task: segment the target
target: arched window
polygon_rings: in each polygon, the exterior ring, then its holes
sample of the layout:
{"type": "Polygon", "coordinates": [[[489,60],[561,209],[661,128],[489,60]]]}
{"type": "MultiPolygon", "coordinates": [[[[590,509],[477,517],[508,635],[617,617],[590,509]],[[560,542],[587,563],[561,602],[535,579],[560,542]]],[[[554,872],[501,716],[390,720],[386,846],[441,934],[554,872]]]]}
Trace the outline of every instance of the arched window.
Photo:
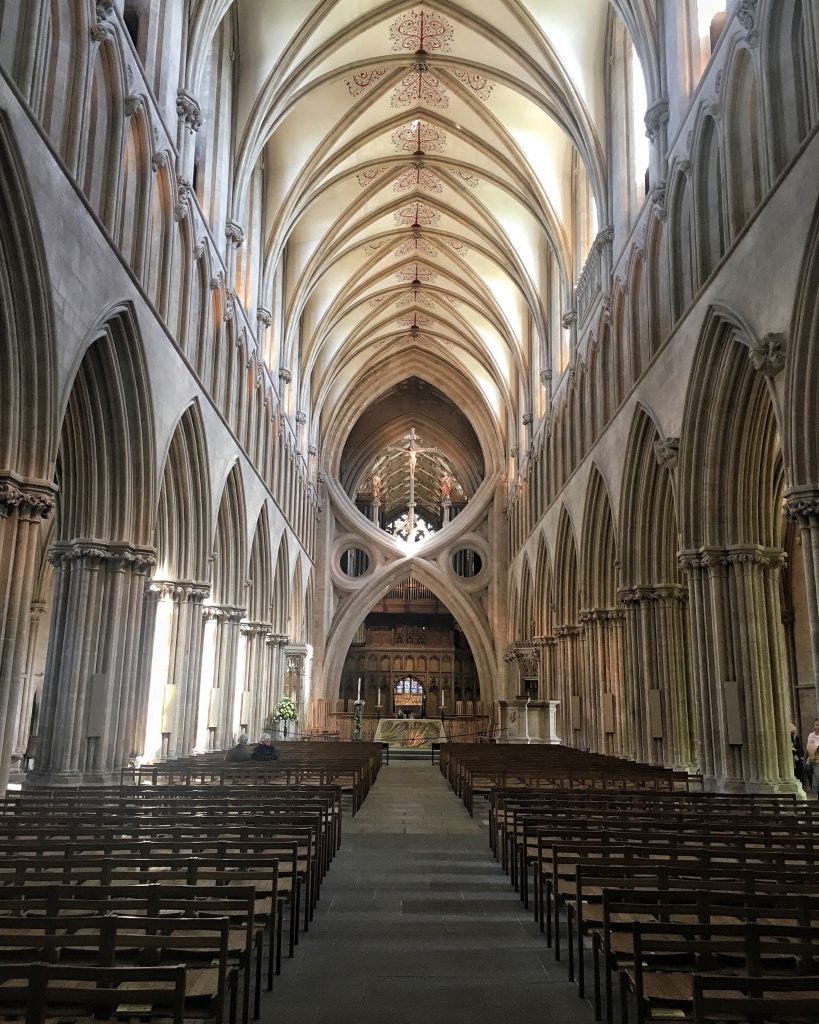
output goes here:
{"type": "Polygon", "coordinates": [[[632,122],[632,166],[633,184],[646,192],[648,188],[648,171],[650,159],[650,145],[645,128],[645,116],[648,104],[646,87],[642,67],[636,50],[632,44],[630,56],[629,81],[632,122]]]}

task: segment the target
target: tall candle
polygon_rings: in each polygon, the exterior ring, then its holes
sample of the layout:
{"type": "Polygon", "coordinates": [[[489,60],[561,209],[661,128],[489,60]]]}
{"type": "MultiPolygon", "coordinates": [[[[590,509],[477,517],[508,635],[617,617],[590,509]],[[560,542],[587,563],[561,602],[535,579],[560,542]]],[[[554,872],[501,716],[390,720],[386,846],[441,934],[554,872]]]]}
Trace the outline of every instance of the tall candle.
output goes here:
{"type": "Polygon", "coordinates": [[[378,689],[378,706],[381,707],[381,696],[382,692],[380,686],[378,689]]]}
{"type": "Polygon", "coordinates": [[[446,704],[446,688],[444,687],[442,691],[442,700],[441,705],[442,709],[445,708],[446,704]]]}
{"type": "Polygon", "coordinates": [[[357,700],[360,701],[361,699],[361,679],[359,676],[358,681],[358,685],[357,700]]]}

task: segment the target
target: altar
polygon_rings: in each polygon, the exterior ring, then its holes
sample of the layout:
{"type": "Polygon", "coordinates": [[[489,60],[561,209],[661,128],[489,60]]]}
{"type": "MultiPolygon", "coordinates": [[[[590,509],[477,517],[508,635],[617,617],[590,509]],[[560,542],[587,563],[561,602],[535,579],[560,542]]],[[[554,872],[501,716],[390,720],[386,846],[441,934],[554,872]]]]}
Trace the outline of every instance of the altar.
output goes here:
{"type": "Polygon", "coordinates": [[[388,743],[391,747],[421,749],[430,749],[432,744],[447,741],[442,721],[435,719],[381,719],[378,723],[374,738],[375,742],[388,743]]]}

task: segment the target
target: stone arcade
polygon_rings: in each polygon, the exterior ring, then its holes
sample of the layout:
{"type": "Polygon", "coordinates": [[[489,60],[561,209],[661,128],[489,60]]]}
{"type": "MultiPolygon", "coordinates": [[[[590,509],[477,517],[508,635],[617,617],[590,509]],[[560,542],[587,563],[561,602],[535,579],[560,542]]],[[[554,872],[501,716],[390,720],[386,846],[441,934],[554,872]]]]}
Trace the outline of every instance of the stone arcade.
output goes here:
{"type": "Polygon", "coordinates": [[[298,702],[301,734],[328,730],[357,673],[371,704],[406,674],[422,679],[436,714],[447,691],[453,718],[487,715],[498,732],[498,701],[551,702],[555,733],[565,744],[700,772],[710,790],[794,791],[788,722],[806,735],[817,711],[819,672],[819,292],[818,7],[810,0],[584,0],[582,17],[564,0],[424,5],[321,3],[309,17],[302,5],[221,0],[31,0],[0,5],[0,722],[0,781],[111,781],[130,758],[167,758],[227,746],[241,730],[257,735],[284,692],[298,702]],[[348,667],[373,608],[408,585],[424,588],[453,625],[446,650],[410,637],[416,611],[398,608],[391,652],[348,667]]]}

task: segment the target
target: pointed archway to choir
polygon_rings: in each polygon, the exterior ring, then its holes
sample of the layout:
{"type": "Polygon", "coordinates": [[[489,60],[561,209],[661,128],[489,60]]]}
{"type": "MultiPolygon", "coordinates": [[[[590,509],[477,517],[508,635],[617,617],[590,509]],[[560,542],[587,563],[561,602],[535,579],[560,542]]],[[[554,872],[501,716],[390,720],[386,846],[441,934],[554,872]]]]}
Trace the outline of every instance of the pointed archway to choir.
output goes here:
{"type": "Polygon", "coordinates": [[[497,671],[497,658],[490,627],[480,601],[461,587],[461,580],[448,574],[437,565],[422,559],[409,558],[387,564],[363,579],[361,585],[343,601],[331,625],[324,649],[324,661],[319,667],[319,679],[323,679],[323,691],[314,695],[329,700],[335,700],[347,652],[364,619],[381,597],[395,586],[410,577],[414,579],[440,600],[452,614],[463,632],[475,662],[479,689],[483,702],[492,702],[496,696],[495,678],[497,671]]]}
{"type": "Polygon", "coordinates": [[[336,693],[347,709],[357,697],[359,678],[365,715],[380,712],[382,717],[391,717],[403,708],[402,701],[423,717],[434,717],[441,713],[474,715],[481,694],[476,665],[468,642],[457,621],[445,604],[431,589],[411,575],[395,581],[379,598],[363,619],[347,651],[336,693]],[[412,688],[395,689],[404,680],[414,680],[412,688]]]}
{"type": "Polygon", "coordinates": [[[68,398],[60,440],[56,476],[60,487],[56,539],[48,555],[56,575],[49,648],[45,674],[37,775],[40,780],[109,779],[134,750],[139,699],[139,652],[146,578],[154,565],[155,461],[152,406],[139,331],[130,305],[113,309],[92,332],[68,398]]]}

